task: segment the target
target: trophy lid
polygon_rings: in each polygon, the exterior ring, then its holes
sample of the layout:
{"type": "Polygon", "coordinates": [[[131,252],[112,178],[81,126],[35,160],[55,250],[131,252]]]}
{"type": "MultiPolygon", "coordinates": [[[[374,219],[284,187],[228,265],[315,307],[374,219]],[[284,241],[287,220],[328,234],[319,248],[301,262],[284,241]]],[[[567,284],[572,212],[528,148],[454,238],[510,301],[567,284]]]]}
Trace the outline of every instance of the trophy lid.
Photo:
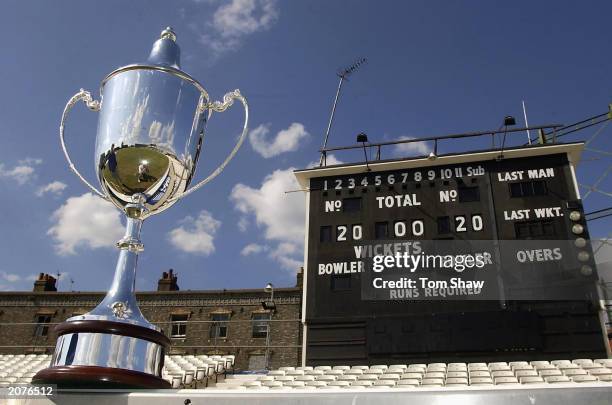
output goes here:
{"type": "Polygon", "coordinates": [[[143,69],[163,71],[174,75],[193,84],[202,94],[207,102],[209,97],[207,92],[198,81],[185,72],[180,67],[180,48],[176,42],[176,34],[171,27],[168,27],[161,32],[160,37],[153,45],[149,56],[146,62],[128,65],[118,68],[110,73],[101,81],[100,92],[102,96],[105,83],[118,74],[128,71],[143,69]]]}
{"type": "Polygon", "coordinates": [[[168,66],[180,70],[180,49],[176,41],[176,35],[171,27],[168,27],[162,31],[159,39],[154,43],[150,54],[148,58],[147,63],[154,65],[168,66]]]}

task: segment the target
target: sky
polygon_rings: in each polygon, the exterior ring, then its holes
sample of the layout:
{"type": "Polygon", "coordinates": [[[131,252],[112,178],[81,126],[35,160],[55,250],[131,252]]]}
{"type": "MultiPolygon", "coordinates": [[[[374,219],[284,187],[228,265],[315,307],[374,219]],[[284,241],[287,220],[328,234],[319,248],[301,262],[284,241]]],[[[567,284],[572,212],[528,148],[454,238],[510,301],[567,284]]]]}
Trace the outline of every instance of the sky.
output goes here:
{"type": "MultiPolygon", "coordinates": [[[[182,69],[198,79],[216,101],[229,90],[240,89],[249,101],[251,114],[249,139],[223,173],[207,186],[145,222],[141,236],[146,249],[139,258],[137,289],[153,291],[162,272],[172,268],[178,273],[180,289],[263,288],[269,281],[278,287],[294,285],[296,272],[303,260],[304,193],[284,193],[298,188],[291,171],[316,163],[338,81],[337,70],[364,56],[369,60],[344,85],[328,145],[353,145],[356,133],[366,132],[371,142],[500,128],[505,115],[512,115],[523,125],[521,101],[526,102],[529,124],[572,123],[607,111],[611,98],[612,55],[609,51],[611,2],[528,1],[316,1],[233,0],[137,1],[46,1],[5,0],[0,15],[0,35],[3,39],[0,64],[0,290],[30,290],[38,272],[61,273],[59,290],[100,291],[109,288],[118,252],[113,244],[124,234],[120,211],[92,195],[69,170],[59,146],[58,127],[65,102],[82,87],[98,98],[100,81],[117,67],[146,60],[153,42],[167,25],[175,29],[182,54],[182,69]]],[[[243,123],[239,103],[226,112],[212,116],[196,176],[199,180],[216,167],[232,148],[243,123]]],[[[65,135],[76,167],[96,185],[94,147],[98,115],[79,104],[70,114],[65,135]]],[[[579,183],[612,193],[612,183],[608,177],[598,180],[610,166],[612,126],[590,128],[565,140],[591,140],[588,147],[609,153],[585,152],[578,171],[579,183]]],[[[582,187],[587,212],[612,206],[610,196],[582,187]]],[[[426,153],[431,146],[424,143],[382,151],[385,158],[426,153]]],[[[590,224],[592,237],[608,237],[611,223],[608,217],[590,224]]],[[[473,140],[462,146],[482,150],[490,140],[473,140]]],[[[351,161],[354,156],[337,154],[330,161],[351,161]]],[[[519,145],[527,140],[524,134],[509,143],[519,145]]]]}

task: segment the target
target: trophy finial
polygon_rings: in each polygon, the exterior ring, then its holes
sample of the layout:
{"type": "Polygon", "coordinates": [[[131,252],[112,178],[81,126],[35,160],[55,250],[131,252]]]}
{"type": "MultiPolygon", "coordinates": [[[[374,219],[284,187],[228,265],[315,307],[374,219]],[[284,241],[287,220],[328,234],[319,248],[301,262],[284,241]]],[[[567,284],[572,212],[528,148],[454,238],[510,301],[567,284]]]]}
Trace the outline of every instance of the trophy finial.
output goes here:
{"type": "Polygon", "coordinates": [[[176,42],[176,34],[173,29],[172,27],[168,26],[161,32],[160,38],[163,39],[169,39],[175,42],[176,42]]]}
{"type": "Polygon", "coordinates": [[[162,31],[160,37],[154,44],[148,59],[148,62],[154,65],[170,66],[176,69],[180,69],[180,50],[178,45],[176,42],[176,35],[171,27],[168,27],[162,31]]]}

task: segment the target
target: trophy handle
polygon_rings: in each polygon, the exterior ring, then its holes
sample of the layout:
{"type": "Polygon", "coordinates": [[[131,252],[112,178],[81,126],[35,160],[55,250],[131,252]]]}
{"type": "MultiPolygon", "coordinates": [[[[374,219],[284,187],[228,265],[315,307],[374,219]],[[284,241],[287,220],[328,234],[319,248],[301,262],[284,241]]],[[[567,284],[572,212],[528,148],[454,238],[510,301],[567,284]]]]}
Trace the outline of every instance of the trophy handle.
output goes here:
{"type": "MultiPolygon", "coordinates": [[[[249,115],[248,104],[245,98],[241,94],[237,88],[236,90],[226,93],[223,98],[223,102],[217,101],[200,105],[198,108],[203,112],[207,109],[209,110],[209,119],[213,112],[222,112],[233,105],[235,99],[239,100],[243,105],[245,114],[243,129],[242,133],[233,149],[220,166],[219,166],[207,177],[194,186],[187,190],[181,196],[172,198],[171,200],[178,199],[190,194],[203,186],[219,175],[224,169],[229,162],[236,154],[244,141],[248,131],[248,117],[249,115]]],[[[207,96],[202,99],[208,100],[207,96]]]]}
{"type": "Polygon", "coordinates": [[[70,98],[63,111],[60,126],[60,140],[63,151],[70,168],[82,182],[86,184],[93,192],[105,200],[110,201],[109,198],[89,183],[80,173],[76,168],[71,159],[67,150],[64,132],[65,128],[65,124],[68,114],[70,111],[78,101],[82,100],[89,109],[90,110],[96,112],[100,110],[100,102],[92,98],[91,93],[80,88],[80,91],[70,98]]]}

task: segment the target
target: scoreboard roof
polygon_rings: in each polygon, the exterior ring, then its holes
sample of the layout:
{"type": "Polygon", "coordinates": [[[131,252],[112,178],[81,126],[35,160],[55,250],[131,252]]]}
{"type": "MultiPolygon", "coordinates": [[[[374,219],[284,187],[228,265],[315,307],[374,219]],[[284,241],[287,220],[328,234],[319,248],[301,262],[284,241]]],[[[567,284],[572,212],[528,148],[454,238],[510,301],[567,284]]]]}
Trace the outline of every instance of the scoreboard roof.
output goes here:
{"type": "MultiPolygon", "coordinates": [[[[420,157],[372,161],[368,163],[372,172],[420,167],[428,167],[452,164],[486,161],[496,159],[502,152],[501,148],[439,155],[434,159],[426,157],[420,157]]],[[[503,154],[505,159],[540,156],[563,153],[567,153],[568,159],[575,167],[579,162],[584,145],[583,141],[573,143],[536,145],[503,149],[503,154]]],[[[294,173],[301,187],[308,188],[309,184],[309,179],[317,177],[338,176],[359,173],[363,173],[366,168],[365,162],[359,162],[297,170],[294,173]]]]}

